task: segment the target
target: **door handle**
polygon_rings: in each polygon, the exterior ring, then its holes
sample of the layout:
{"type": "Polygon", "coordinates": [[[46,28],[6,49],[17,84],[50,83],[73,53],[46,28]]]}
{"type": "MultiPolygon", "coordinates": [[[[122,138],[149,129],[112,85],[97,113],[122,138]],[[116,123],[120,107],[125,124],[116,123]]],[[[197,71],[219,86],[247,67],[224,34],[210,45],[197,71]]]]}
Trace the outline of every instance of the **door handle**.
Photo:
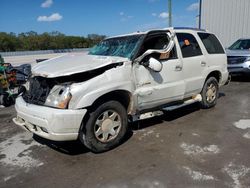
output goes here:
{"type": "Polygon", "coordinates": [[[201,66],[204,66],[202,67],[206,66],[206,62],[202,61],[201,64],[201,66]]]}
{"type": "Polygon", "coordinates": [[[176,65],[175,67],[175,71],[181,71],[182,70],[182,66],[180,65],[176,65]]]}

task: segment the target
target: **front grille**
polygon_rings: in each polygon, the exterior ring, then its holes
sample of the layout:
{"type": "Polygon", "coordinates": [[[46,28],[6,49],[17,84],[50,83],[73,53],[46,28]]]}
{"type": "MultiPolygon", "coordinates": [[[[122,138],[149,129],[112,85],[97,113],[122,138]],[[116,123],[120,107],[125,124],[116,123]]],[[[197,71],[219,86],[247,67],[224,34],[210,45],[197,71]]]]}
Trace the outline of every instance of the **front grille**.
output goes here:
{"type": "Polygon", "coordinates": [[[32,104],[40,105],[44,105],[45,102],[47,97],[48,96],[50,91],[54,85],[50,80],[42,77],[32,77],[34,78],[30,78],[28,82],[29,82],[29,89],[26,90],[23,94],[23,98],[27,103],[32,104]]]}
{"type": "Polygon", "coordinates": [[[245,62],[247,58],[248,57],[238,56],[228,56],[228,64],[240,64],[245,62]]]}

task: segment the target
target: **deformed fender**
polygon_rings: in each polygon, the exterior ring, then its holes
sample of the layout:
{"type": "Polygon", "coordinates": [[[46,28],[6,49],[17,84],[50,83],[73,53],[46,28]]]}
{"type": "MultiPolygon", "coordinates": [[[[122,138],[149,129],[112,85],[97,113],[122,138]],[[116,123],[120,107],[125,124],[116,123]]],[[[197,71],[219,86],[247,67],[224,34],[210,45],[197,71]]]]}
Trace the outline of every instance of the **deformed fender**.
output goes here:
{"type": "Polygon", "coordinates": [[[131,87],[131,83],[130,82],[126,82],[120,83],[122,82],[114,84],[108,86],[110,87],[105,87],[94,90],[92,92],[88,93],[81,98],[78,102],[76,106],[77,109],[88,107],[92,105],[97,99],[104,95],[113,91],[123,90],[129,92],[130,94],[129,87],[131,87]],[[122,85],[123,87],[120,86],[122,85]]]}
{"type": "Polygon", "coordinates": [[[135,87],[132,81],[131,70],[131,66],[122,66],[112,69],[109,70],[104,73],[85,82],[73,84],[71,88],[72,96],[72,98],[69,105],[69,108],[74,109],[79,109],[89,107],[99,98],[104,95],[113,91],[115,91],[122,90],[132,94],[135,89],[134,87],[135,87]],[[115,80],[112,78],[116,78],[115,80]]]}

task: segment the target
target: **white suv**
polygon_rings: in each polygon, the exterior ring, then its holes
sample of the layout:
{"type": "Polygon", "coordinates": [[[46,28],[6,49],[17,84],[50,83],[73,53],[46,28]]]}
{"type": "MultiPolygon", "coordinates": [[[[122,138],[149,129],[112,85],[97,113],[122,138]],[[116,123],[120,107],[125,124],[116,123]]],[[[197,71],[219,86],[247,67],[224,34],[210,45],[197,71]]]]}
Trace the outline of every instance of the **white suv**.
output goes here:
{"type": "Polygon", "coordinates": [[[201,30],[182,28],[169,28],[160,30],[154,30],[109,38],[106,39],[96,46],[87,54],[69,54],[42,62],[35,66],[32,71],[32,76],[23,89],[21,96],[17,98],[16,103],[17,118],[13,119],[16,124],[35,134],[50,140],[63,141],[80,139],[84,145],[94,152],[102,152],[113,148],[121,143],[128,129],[128,120],[134,121],[162,114],[163,110],[172,110],[196,102],[200,102],[202,108],[209,108],[216,105],[219,87],[225,84],[228,80],[227,59],[224,49],[214,34],[201,30]]]}

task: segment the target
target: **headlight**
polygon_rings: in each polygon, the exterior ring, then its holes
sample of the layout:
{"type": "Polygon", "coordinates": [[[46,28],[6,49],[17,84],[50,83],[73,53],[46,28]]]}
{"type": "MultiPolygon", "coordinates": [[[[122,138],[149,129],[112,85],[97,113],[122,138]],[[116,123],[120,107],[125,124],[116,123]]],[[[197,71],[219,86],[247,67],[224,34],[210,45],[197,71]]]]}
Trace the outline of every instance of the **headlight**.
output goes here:
{"type": "Polygon", "coordinates": [[[245,61],[246,62],[250,61],[250,57],[247,57],[245,61]]]}
{"type": "Polygon", "coordinates": [[[55,85],[51,90],[46,100],[45,105],[48,106],[54,107],[62,109],[66,109],[67,108],[70,101],[72,97],[71,93],[70,92],[70,86],[66,85],[55,85]]]}

